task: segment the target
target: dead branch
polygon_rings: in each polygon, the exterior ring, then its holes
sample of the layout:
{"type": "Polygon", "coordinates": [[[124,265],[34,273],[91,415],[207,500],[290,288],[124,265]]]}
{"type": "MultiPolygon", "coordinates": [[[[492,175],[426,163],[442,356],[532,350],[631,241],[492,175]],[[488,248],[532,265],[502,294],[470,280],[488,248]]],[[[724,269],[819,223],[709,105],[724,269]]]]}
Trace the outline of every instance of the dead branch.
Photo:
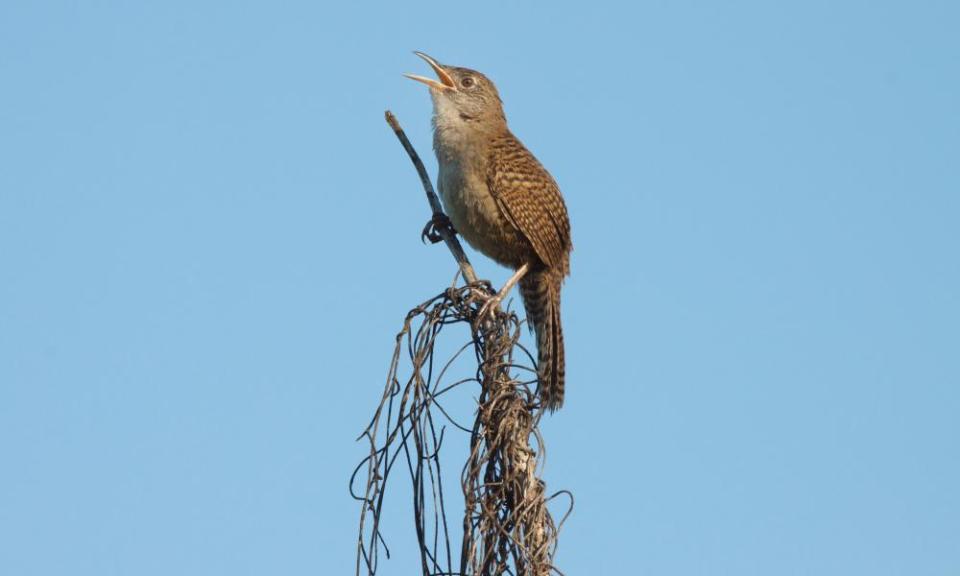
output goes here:
{"type": "MultiPolygon", "coordinates": [[[[434,221],[449,221],[444,212],[440,201],[434,190],[432,183],[418,154],[410,142],[395,116],[389,110],[385,112],[385,118],[411,159],[419,175],[432,211],[434,221]]],[[[446,244],[460,268],[463,276],[468,284],[477,283],[477,277],[453,230],[450,226],[437,226],[437,232],[446,244]]]]}
{"type": "MultiPolygon", "coordinates": [[[[553,564],[560,524],[555,524],[546,504],[565,491],[546,497],[545,482],[538,476],[545,448],[538,427],[541,412],[534,386],[537,372],[533,358],[519,342],[522,324],[517,315],[498,306],[513,282],[497,293],[478,280],[452,229],[438,225],[435,232],[446,242],[468,284],[451,288],[410,310],[398,335],[383,395],[371,421],[361,436],[369,442],[369,452],[351,477],[351,493],[362,504],[356,566],[356,574],[376,575],[381,549],[390,557],[380,526],[385,489],[396,462],[404,464],[412,482],[414,519],[423,576],[458,575],[484,576],[503,575],[544,576],[557,571],[553,564]],[[448,520],[440,457],[447,434],[464,434],[469,440],[470,453],[461,473],[461,488],[464,499],[460,552],[457,560],[451,542],[456,540],[456,528],[448,520]],[[442,404],[448,394],[470,383],[478,384],[477,409],[471,428],[459,424],[442,404]],[[440,366],[434,346],[446,326],[463,323],[469,328],[470,339],[440,366]],[[478,363],[473,376],[449,382],[452,363],[471,347],[478,363]],[[367,482],[361,493],[353,486],[365,468],[367,482]],[[410,367],[401,362],[401,349],[406,348],[410,367]]],[[[385,117],[417,168],[437,223],[444,220],[442,208],[419,157],[389,110],[385,117]]]]}

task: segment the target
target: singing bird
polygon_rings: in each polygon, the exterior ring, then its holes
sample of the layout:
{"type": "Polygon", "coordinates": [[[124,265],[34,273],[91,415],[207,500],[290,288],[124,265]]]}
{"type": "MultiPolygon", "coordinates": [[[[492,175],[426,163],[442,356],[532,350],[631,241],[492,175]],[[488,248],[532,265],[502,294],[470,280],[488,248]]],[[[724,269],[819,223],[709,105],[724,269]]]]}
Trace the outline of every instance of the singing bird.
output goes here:
{"type": "Polygon", "coordinates": [[[557,183],[535,157],[508,128],[500,96],[493,82],[475,70],[441,64],[424,53],[414,52],[432,67],[438,79],[409,74],[405,76],[428,85],[433,103],[434,148],[439,166],[438,187],[445,210],[456,231],[473,247],[495,261],[516,271],[526,264],[527,270],[518,283],[529,323],[535,333],[538,353],[539,393],[542,405],[552,411],[561,407],[564,397],[565,372],[564,345],[560,311],[560,293],[563,280],[569,273],[569,258],[572,247],[567,209],[557,183]]]}

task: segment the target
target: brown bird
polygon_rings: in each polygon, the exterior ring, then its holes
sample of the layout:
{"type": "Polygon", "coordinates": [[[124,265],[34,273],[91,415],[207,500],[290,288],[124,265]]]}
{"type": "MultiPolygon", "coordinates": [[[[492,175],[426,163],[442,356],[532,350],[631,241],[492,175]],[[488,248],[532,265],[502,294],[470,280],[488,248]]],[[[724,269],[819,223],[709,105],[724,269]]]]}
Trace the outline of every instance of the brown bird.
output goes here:
{"type": "Polygon", "coordinates": [[[475,70],[443,65],[424,53],[414,52],[429,64],[438,76],[438,80],[410,74],[405,75],[429,86],[433,104],[434,147],[439,165],[438,188],[446,211],[454,227],[471,246],[499,263],[523,274],[522,267],[528,266],[519,283],[527,318],[536,335],[538,353],[539,389],[542,405],[553,412],[563,404],[565,373],[564,346],[560,315],[560,292],[564,277],[569,274],[569,257],[572,247],[567,209],[557,184],[544,167],[509,130],[499,94],[493,82],[475,70]]]}

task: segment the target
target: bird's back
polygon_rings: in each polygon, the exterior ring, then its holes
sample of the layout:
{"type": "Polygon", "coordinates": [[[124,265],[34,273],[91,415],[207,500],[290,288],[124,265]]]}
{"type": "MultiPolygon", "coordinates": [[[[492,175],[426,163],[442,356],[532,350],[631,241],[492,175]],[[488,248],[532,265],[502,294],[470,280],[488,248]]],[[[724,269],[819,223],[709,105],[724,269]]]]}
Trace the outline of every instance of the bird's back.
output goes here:
{"type": "Polygon", "coordinates": [[[569,273],[569,254],[572,249],[568,213],[558,186],[552,177],[530,151],[512,133],[508,131],[490,142],[486,170],[487,187],[507,221],[520,232],[542,264],[559,272],[564,276],[569,273]]]}

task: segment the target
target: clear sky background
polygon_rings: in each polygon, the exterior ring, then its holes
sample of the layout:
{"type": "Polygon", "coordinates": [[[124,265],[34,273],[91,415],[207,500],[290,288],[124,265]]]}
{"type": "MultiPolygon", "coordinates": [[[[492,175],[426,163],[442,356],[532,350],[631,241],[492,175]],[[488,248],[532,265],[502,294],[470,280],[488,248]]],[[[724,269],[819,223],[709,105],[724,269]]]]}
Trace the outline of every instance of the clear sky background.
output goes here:
{"type": "MultiPolygon", "coordinates": [[[[511,3],[39,2],[0,2],[0,573],[7,575],[350,574],[359,509],[347,493],[347,478],[365,451],[356,441],[382,391],[395,335],[407,310],[449,284],[455,268],[443,246],[423,246],[418,235],[429,214],[415,172],[382,118],[391,107],[434,173],[427,90],[400,74],[429,70],[411,51],[424,50],[443,62],[477,68],[498,82],[512,127],[556,177],[568,201],[575,247],[563,310],[568,350],[566,407],[545,421],[548,487],[574,491],[578,504],[562,535],[558,564],[567,574],[736,575],[953,575],[960,573],[960,12],[956,1],[511,3]]],[[[386,534],[396,554],[381,574],[413,574],[410,509],[398,475],[386,534]]],[[[500,283],[507,272],[474,254],[480,274],[500,283]]]]}

